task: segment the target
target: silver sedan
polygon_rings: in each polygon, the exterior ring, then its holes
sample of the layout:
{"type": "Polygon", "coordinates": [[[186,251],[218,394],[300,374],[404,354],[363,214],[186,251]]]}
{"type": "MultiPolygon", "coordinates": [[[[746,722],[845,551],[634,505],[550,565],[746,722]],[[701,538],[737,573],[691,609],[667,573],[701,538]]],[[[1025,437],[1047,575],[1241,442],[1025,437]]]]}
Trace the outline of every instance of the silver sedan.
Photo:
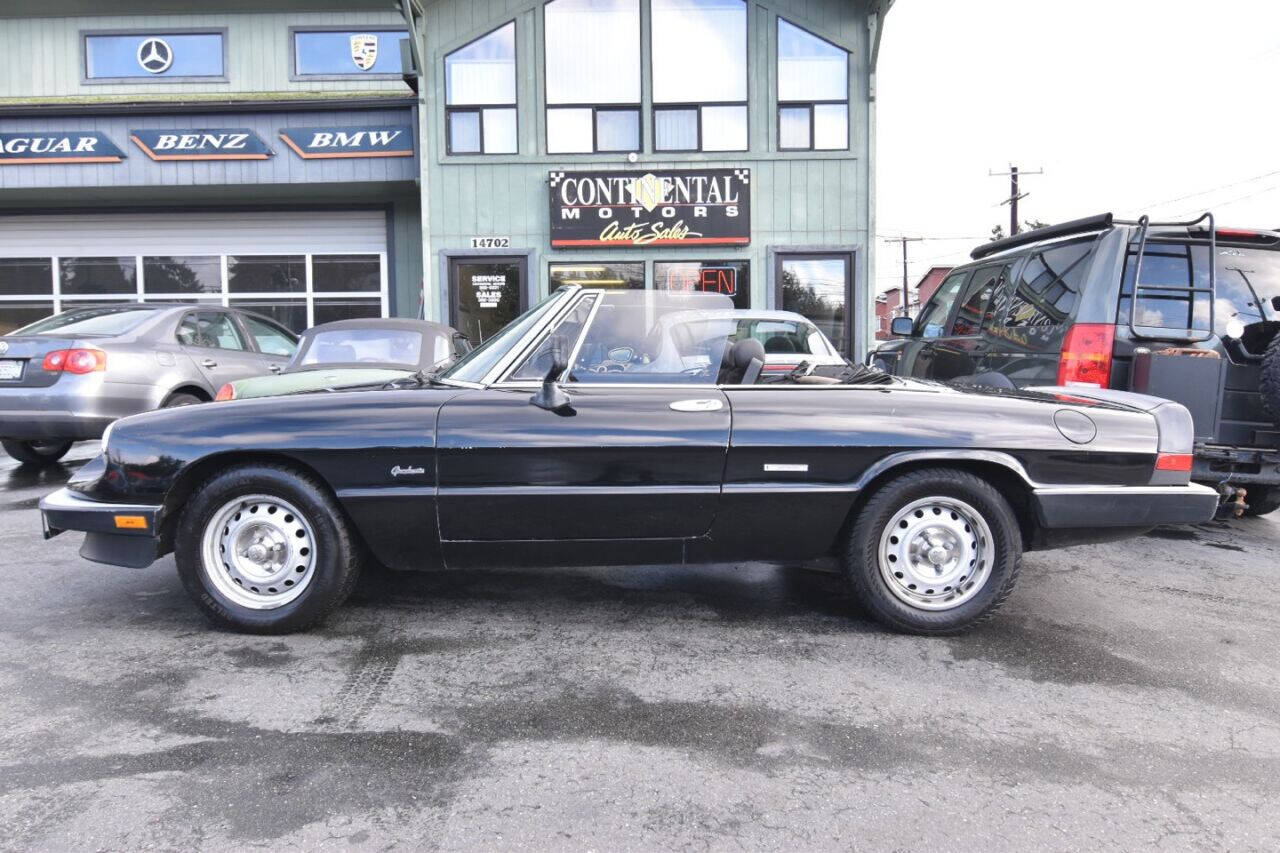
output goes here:
{"type": "Polygon", "coordinates": [[[266,317],[219,306],[126,303],[71,310],[45,319],[0,337],[0,443],[9,455],[27,464],[51,464],[65,455],[74,441],[100,438],[108,425],[118,418],[159,408],[209,401],[222,384],[281,370],[296,349],[297,336],[266,317]]]}

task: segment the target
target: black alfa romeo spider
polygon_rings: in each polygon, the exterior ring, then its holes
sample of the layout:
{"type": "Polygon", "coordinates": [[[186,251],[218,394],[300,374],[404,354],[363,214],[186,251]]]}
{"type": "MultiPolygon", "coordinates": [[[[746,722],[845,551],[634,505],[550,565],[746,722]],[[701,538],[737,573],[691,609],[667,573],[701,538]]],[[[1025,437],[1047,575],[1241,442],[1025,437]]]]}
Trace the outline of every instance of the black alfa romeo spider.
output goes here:
{"type": "Polygon", "coordinates": [[[968,392],[851,367],[840,376],[818,375],[802,363],[785,375],[762,375],[764,348],[736,323],[707,321],[705,312],[731,308],[726,296],[568,288],[556,291],[437,378],[381,390],[308,394],[162,411],[121,419],[104,436],[102,453],[40,504],[47,537],[72,529],[87,532],[80,554],[91,560],[142,569],[172,550],[182,581],[214,622],[251,632],[288,632],[314,625],[342,603],[356,582],[362,553],[394,569],[809,560],[836,556],[856,597],[878,620],[918,634],[955,632],[988,617],[1011,593],[1023,550],[1127,536],[1158,524],[1207,521],[1216,510],[1217,493],[1189,482],[1193,422],[1181,405],[1139,395],[1079,388],[968,392]]]}

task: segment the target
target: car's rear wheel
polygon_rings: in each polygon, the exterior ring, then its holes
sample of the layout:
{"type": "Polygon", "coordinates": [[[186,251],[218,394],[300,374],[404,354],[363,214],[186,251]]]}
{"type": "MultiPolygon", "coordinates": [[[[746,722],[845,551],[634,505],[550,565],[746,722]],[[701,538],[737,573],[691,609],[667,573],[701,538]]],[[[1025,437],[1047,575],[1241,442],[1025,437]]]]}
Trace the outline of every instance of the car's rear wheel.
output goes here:
{"type": "Polygon", "coordinates": [[[251,465],[234,468],[214,477],[197,490],[181,517],[175,541],[175,559],[183,584],[204,612],[218,625],[252,633],[285,633],[307,629],[323,620],[349,596],[359,574],[358,553],[341,511],[321,482],[300,472],[274,465],[251,465]]]}
{"type": "Polygon", "coordinates": [[[34,441],[4,440],[0,442],[7,454],[22,464],[40,466],[52,465],[64,457],[72,447],[73,442],[60,440],[34,441]]]}
{"type": "Polygon", "coordinates": [[[189,393],[179,392],[171,395],[162,402],[161,408],[168,408],[185,406],[198,404],[204,402],[200,397],[189,393]]]}
{"type": "Polygon", "coordinates": [[[879,621],[900,631],[922,634],[949,634],[962,631],[990,618],[1012,591],[1020,564],[1023,545],[1017,519],[1007,500],[990,483],[968,472],[949,469],[927,469],[904,474],[880,486],[861,509],[852,530],[846,556],[846,573],[856,599],[879,621]]]}
{"type": "Polygon", "coordinates": [[[1280,509],[1280,487],[1249,487],[1246,491],[1246,501],[1249,507],[1244,511],[1244,516],[1258,516],[1268,514],[1280,509]]]}

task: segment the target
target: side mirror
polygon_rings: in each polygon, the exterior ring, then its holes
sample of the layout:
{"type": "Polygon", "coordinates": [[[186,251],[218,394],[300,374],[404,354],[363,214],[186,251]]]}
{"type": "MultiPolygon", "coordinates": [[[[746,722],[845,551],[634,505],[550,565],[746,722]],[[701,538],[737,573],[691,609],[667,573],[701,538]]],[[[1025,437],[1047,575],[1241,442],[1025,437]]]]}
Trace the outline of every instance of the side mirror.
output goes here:
{"type": "Polygon", "coordinates": [[[897,336],[911,336],[914,331],[914,320],[909,317],[900,316],[892,318],[890,330],[891,334],[897,336]]]}
{"type": "Polygon", "coordinates": [[[556,336],[551,339],[551,364],[543,380],[542,386],[530,399],[530,403],[546,410],[556,412],[562,412],[570,408],[571,401],[568,395],[558,384],[568,368],[568,342],[561,336],[556,336]]]}

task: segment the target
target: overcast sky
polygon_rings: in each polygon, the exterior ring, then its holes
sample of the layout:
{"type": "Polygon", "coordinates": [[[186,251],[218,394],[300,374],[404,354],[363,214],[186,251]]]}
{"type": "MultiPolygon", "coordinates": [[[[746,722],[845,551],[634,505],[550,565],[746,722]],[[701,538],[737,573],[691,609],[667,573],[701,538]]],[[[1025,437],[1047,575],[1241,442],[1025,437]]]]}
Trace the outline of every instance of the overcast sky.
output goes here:
{"type": "MultiPolygon", "coordinates": [[[[953,241],[935,240],[909,244],[911,284],[932,264],[960,263],[997,222],[1008,228],[1008,178],[987,176],[1012,164],[1045,173],[1023,178],[1019,218],[1056,222],[1100,212],[1179,218],[1213,210],[1220,224],[1280,228],[1280,1],[1265,0],[898,0],[887,18],[878,69],[878,234],[967,238],[953,241]]],[[[887,289],[901,282],[900,246],[878,241],[877,290],[887,289]]]]}

